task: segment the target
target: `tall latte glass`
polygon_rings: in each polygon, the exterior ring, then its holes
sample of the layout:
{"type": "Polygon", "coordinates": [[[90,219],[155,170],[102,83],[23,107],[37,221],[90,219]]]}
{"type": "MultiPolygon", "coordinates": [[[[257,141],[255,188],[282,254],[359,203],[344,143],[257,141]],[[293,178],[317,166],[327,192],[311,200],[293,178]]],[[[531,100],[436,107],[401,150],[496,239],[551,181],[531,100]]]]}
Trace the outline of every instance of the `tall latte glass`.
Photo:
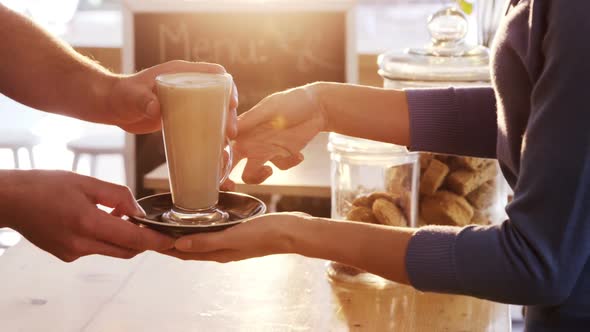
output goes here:
{"type": "Polygon", "coordinates": [[[200,224],[207,225],[227,220],[228,214],[215,208],[219,197],[219,185],[226,179],[230,169],[231,157],[225,168],[225,172],[222,171],[223,156],[222,154],[227,142],[225,131],[226,118],[233,84],[231,74],[186,73],[160,75],[156,80],[158,95],[160,101],[165,148],[168,166],[172,198],[174,206],[172,210],[163,215],[164,221],[182,224],[200,224]]]}

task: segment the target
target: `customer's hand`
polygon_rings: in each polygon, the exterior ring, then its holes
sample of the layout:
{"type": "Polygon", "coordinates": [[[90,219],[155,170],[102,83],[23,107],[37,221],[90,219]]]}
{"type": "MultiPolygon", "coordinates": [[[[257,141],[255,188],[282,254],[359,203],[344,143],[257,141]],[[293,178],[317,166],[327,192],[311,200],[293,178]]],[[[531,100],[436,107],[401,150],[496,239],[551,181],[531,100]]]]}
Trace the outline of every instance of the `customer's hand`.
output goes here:
{"type": "Polygon", "coordinates": [[[293,252],[291,235],[301,222],[305,222],[308,215],[296,212],[289,213],[279,213],[263,215],[219,232],[203,233],[185,236],[177,240],[175,249],[163,253],[185,260],[197,260],[214,261],[223,263],[276,254],[293,252]]]}
{"type": "Polygon", "coordinates": [[[40,248],[51,253],[63,261],[70,262],[87,255],[98,254],[121,258],[130,258],[146,250],[162,251],[174,247],[173,239],[151,230],[140,227],[120,217],[144,214],[127,187],[104,182],[93,178],[62,171],[0,171],[0,211],[2,211],[1,224],[14,229],[40,248]],[[98,208],[97,204],[115,209],[110,214],[98,208]]]}
{"type": "MultiPolygon", "coordinates": [[[[117,77],[113,83],[104,108],[105,112],[109,112],[111,119],[106,122],[116,125],[129,132],[140,134],[152,132],[160,130],[161,124],[160,104],[157,97],[155,78],[161,74],[187,72],[216,73],[226,73],[225,69],[221,66],[216,64],[179,61],[171,61],[142,71],[134,75],[117,77]]],[[[234,84],[231,101],[228,109],[229,113],[227,124],[227,136],[233,139],[237,135],[236,122],[236,112],[238,105],[238,92],[234,84]]]]}
{"type": "Polygon", "coordinates": [[[244,183],[261,183],[272,174],[272,169],[265,164],[268,160],[281,169],[288,169],[298,164],[303,160],[303,156],[300,152],[314,136],[326,129],[326,118],[319,102],[312,93],[308,86],[304,86],[271,95],[267,97],[258,104],[238,118],[238,136],[235,143],[234,149],[237,161],[244,158],[248,159],[242,177],[244,183]]]}

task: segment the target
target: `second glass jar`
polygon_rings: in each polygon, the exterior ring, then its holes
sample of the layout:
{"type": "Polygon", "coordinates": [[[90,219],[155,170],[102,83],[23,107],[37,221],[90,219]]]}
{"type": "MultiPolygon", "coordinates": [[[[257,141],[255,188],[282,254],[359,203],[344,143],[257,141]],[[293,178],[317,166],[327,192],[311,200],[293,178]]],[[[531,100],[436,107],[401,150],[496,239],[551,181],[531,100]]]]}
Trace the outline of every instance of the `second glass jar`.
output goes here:
{"type": "MultiPolygon", "coordinates": [[[[419,171],[418,154],[409,152],[404,147],[331,133],[329,147],[332,163],[332,218],[336,219],[400,227],[416,227],[417,214],[418,180],[419,171]]],[[[368,284],[391,285],[392,283],[384,279],[356,268],[336,262],[328,262],[328,275],[333,279],[368,284]]],[[[385,260],[388,254],[384,253],[385,260]]]]}

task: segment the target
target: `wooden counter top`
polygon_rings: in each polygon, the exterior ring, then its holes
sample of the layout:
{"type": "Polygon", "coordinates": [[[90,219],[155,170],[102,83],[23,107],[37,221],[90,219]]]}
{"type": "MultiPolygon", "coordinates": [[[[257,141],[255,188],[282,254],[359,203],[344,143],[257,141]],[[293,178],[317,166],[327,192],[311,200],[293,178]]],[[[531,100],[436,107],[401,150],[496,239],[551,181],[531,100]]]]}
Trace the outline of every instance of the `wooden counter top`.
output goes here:
{"type": "Polygon", "coordinates": [[[436,331],[510,331],[509,306],[467,297],[421,293],[405,286],[379,289],[329,282],[325,272],[325,262],[294,255],[280,255],[226,264],[203,262],[186,262],[154,253],[145,253],[129,261],[118,260],[97,256],[84,258],[70,264],[63,263],[24,240],[0,257],[0,295],[0,326],[2,331],[112,331],[155,331],[436,331]]]}

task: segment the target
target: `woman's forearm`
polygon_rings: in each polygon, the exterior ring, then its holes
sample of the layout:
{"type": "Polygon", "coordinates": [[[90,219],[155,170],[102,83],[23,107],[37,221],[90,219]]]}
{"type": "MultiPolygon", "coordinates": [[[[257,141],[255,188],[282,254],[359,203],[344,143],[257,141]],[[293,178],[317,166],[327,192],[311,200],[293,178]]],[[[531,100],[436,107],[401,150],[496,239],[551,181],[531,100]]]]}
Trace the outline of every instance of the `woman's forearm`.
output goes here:
{"type": "Polygon", "coordinates": [[[289,232],[281,238],[288,238],[289,247],[288,252],[294,253],[310,257],[336,261],[356,267],[396,282],[407,284],[409,283],[405,265],[405,258],[407,245],[415,230],[410,228],[391,227],[353,222],[346,222],[311,217],[301,220],[292,220],[292,227],[281,228],[289,232]]]}
{"type": "Polygon", "coordinates": [[[408,106],[405,91],[392,90],[355,85],[335,83],[328,83],[320,82],[308,86],[317,103],[326,118],[327,131],[331,131],[351,136],[392,143],[406,146],[410,144],[410,130],[408,106]]]}
{"type": "Polygon", "coordinates": [[[117,78],[102,67],[79,54],[70,47],[51,36],[27,18],[0,5],[0,39],[3,45],[3,50],[0,54],[0,92],[15,100],[32,107],[45,111],[67,115],[91,121],[102,122],[100,112],[106,110],[104,96],[109,93],[111,87],[117,78]]]}

